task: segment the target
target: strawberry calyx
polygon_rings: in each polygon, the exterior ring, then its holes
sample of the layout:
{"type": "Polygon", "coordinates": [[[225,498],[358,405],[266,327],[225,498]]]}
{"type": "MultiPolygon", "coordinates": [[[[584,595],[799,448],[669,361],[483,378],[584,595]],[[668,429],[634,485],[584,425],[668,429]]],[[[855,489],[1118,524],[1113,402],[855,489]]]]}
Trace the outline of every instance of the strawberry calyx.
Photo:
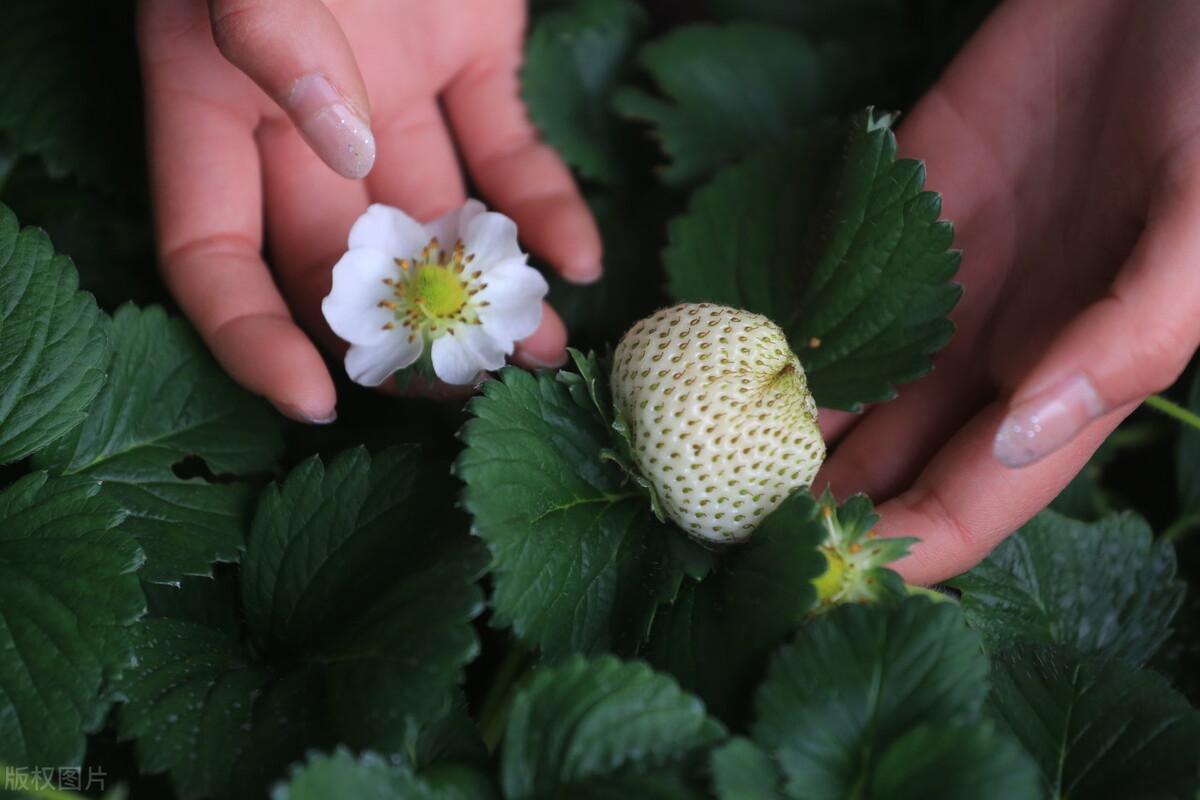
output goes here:
{"type": "Polygon", "coordinates": [[[821,520],[827,534],[819,550],[826,558],[827,569],[812,581],[818,595],[816,614],[846,603],[870,603],[899,599],[907,594],[906,585],[897,573],[886,566],[905,556],[916,539],[904,537],[880,537],[873,527],[879,518],[874,513],[860,513],[860,507],[869,507],[865,497],[851,498],[840,510],[831,493],[827,490],[819,501],[821,520]]]}

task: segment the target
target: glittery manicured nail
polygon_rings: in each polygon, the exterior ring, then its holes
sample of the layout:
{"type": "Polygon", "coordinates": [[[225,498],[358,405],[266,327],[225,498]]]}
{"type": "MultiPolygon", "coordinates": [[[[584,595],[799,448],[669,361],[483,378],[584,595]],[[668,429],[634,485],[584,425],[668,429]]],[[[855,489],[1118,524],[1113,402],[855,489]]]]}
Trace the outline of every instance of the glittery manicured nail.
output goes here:
{"type": "Polygon", "coordinates": [[[1001,425],[995,437],[993,451],[996,458],[1007,467],[1016,468],[1027,466],[1054,452],[1073,439],[1091,422],[1106,412],[1106,406],[1087,377],[1080,373],[1066,378],[1035,396],[1020,403],[1012,409],[1001,425]]]}
{"type": "Polygon", "coordinates": [[[373,165],[376,153],[374,137],[365,118],[356,111],[325,77],[319,74],[310,74],[299,79],[293,85],[284,103],[301,133],[323,160],[344,177],[355,179],[364,177],[373,165]]]}

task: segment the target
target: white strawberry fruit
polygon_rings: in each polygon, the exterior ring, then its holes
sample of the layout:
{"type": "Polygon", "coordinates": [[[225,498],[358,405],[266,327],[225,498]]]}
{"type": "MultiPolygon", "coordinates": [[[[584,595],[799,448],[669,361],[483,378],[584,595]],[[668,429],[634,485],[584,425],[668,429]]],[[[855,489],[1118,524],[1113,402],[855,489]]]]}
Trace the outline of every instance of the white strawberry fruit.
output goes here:
{"type": "Polygon", "coordinates": [[[746,539],[764,518],[794,490],[810,485],[825,456],[825,446],[817,424],[817,410],[801,366],[781,329],[766,317],[733,308],[703,303],[679,305],[659,311],[636,324],[621,340],[615,352],[611,384],[615,408],[627,430],[637,468],[653,489],[663,513],[692,537],[715,544],[746,539]]]}

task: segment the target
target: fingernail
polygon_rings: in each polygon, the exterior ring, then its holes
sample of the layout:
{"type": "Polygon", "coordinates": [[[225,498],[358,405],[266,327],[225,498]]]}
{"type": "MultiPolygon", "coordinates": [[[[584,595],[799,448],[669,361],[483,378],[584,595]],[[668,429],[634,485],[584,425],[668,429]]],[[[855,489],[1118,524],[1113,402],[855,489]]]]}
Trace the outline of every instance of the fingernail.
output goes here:
{"type": "Polygon", "coordinates": [[[530,366],[543,369],[558,368],[566,364],[568,359],[568,355],[565,350],[560,352],[559,356],[553,360],[546,360],[538,357],[530,352],[524,350],[521,354],[521,360],[530,366]]]}
{"type": "Polygon", "coordinates": [[[993,451],[996,458],[1008,468],[1020,468],[1033,463],[1056,451],[1074,438],[1091,422],[1106,412],[1105,404],[1088,378],[1080,373],[1068,377],[1012,409],[999,428],[994,441],[993,451]]]}
{"type": "Polygon", "coordinates": [[[276,406],[282,414],[296,421],[308,424],[321,425],[325,425],[333,423],[337,418],[337,414],[336,409],[331,410],[328,414],[322,415],[314,415],[304,411],[295,406],[288,404],[280,403],[276,406]]]}
{"type": "Polygon", "coordinates": [[[365,118],[353,109],[348,102],[322,74],[309,74],[297,80],[289,92],[285,104],[301,133],[317,153],[337,172],[347,178],[358,179],[368,174],[374,163],[376,152],[374,137],[365,118]]]}
{"type": "Polygon", "coordinates": [[[600,280],[603,276],[603,269],[601,264],[595,264],[593,266],[581,269],[572,269],[564,273],[564,277],[572,283],[583,285],[591,284],[600,280]]]}

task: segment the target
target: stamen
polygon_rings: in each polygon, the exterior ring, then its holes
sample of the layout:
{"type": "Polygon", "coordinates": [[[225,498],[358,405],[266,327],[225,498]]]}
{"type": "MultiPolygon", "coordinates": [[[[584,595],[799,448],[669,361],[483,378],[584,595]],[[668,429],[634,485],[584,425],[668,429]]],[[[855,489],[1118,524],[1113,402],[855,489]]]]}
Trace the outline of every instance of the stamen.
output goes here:
{"type": "Polygon", "coordinates": [[[395,326],[394,322],[389,321],[382,326],[382,330],[389,330],[387,331],[394,330],[395,326]]]}
{"type": "Polygon", "coordinates": [[[397,305],[393,302],[386,300],[380,300],[377,305],[382,308],[385,308],[392,311],[397,311],[397,305]]]}
{"type": "Polygon", "coordinates": [[[394,259],[394,261],[402,270],[406,271],[411,268],[411,262],[407,259],[394,259]]]}

